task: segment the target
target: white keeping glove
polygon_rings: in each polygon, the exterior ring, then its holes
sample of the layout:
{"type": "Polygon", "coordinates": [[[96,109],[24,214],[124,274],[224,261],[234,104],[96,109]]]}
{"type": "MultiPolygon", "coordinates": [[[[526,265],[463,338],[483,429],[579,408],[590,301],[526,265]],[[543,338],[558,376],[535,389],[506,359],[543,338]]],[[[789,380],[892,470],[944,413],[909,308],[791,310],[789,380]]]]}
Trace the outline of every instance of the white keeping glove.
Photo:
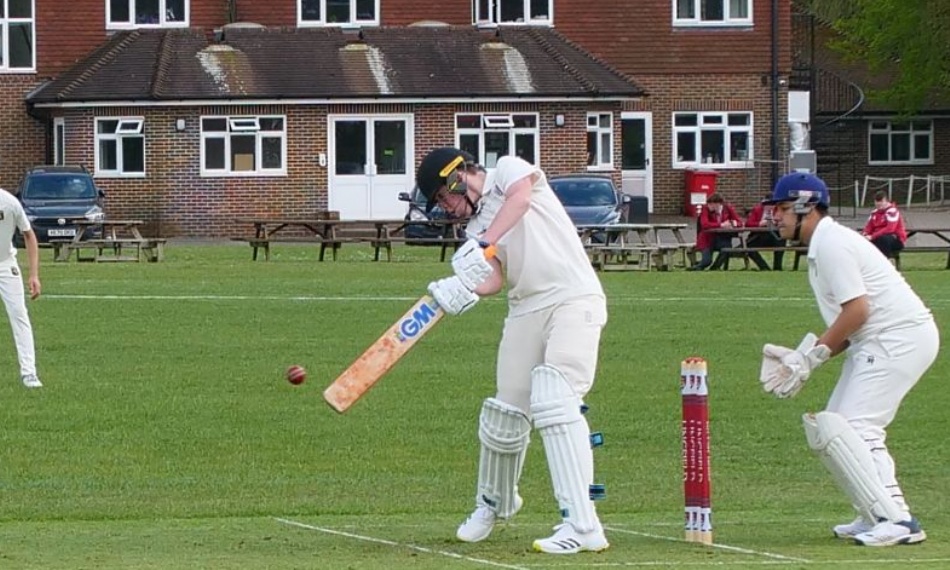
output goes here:
{"type": "Polygon", "coordinates": [[[463,284],[458,276],[452,276],[431,282],[428,286],[429,293],[446,313],[452,315],[457,315],[462,313],[471,308],[480,298],[463,284]]]}
{"type": "Polygon", "coordinates": [[[810,376],[811,372],[828,360],[831,355],[831,350],[826,345],[816,345],[817,337],[812,333],[808,333],[794,351],[783,347],[767,344],[763,348],[763,363],[760,378],[764,389],[780,398],[790,398],[796,396],[810,376]]]}
{"type": "Polygon", "coordinates": [[[485,250],[476,239],[468,239],[452,257],[451,263],[455,274],[468,289],[473,291],[480,285],[493,273],[494,269],[485,256],[485,250]]]}

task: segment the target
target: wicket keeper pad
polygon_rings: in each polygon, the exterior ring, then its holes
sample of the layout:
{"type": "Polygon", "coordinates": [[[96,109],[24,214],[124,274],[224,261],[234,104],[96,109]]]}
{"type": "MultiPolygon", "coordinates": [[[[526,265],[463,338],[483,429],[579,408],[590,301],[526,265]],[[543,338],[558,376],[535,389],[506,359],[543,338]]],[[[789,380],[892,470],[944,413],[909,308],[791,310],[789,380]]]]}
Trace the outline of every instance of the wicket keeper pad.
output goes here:
{"type": "Polygon", "coordinates": [[[532,370],[531,387],[531,411],[535,425],[542,437],[555,495],[560,506],[562,518],[573,525],[576,531],[584,533],[596,530],[598,525],[594,505],[590,498],[590,486],[593,481],[593,455],[590,443],[590,429],[581,411],[582,402],[560,369],[543,363],[532,370]]]}
{"type": "Polygon", "coordinates": [[[531,427],[527,415],[521,409],[494,398],[484,400],[480,416],[479,435],[481,446],[476,503],[485,503],[494,510],[497,517],[505,519],[515,514],[517,508],[515,502],[518,481],[520,477],[529,440],[531,427]]]}
{"type": "Polygon", "coordinates": [[[840,414],[825,411],[814,415],[810,414],[803,415],[803,423],[809,446],[818,455],[822,462],[831,473],[841,489],[848,495],[857,511],[869,521],[876,521],[882,518],[894,522],[903,520],[908,517],[898,506],[881,481],[868,446],[840,414]]]}

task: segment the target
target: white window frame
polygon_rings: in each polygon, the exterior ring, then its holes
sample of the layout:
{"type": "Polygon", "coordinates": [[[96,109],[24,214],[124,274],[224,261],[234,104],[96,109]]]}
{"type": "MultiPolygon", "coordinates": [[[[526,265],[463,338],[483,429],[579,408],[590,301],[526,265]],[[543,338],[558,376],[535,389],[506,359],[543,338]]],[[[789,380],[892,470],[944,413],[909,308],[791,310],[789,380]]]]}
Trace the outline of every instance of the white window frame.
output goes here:
{"type": "Polygon", "coordinates": [[[674,112],[672,118],[672,167],[678,169],[699,166],[726,169],[752,168],[754,157],[754,113],[749,111],[690,112],[674,112]],[[723,156],[709,160],[702,156],[702,135],[703,131],[723,131],[723,156]],[[678,146],[678,137],[679,133],[693,133],[695,137],[693,150],[698,160],[686,160],[682,158],[678,146]],[[731,138],[734,133],[746,133],[748,143],[745,158],[732,160],[731,138]],[[696,125],[682,126],[677,125],[677,116],[697,116],[696,125]],[[747,124],[739,125],[729,125],[729,115],[744,115],[748,116],[747,124]]]}
{"type": "Polygon", "coordinates": [[[94,123],[94,143],[95,177],[102,177],[142,178],[146,176],[147,169],[146,158],[146,142],[144,132],[144,117],[122,117],[107,116],[103,117],[96,117],[94,123]],[[142,139],[142,172],[126,172],[123,163],[123,142],[135,138],[142,139]],[[104,141],[115,141],[116,169],[105,169],[101,167],[100,143],[104,141]],[[99,124],[106,121],[117,121],[116,131],[110,133],[100,133],[99,124]]]}
{"type": "Polygon", "coordinates": [[[36,70],[37,47],[36,18],[36,11],[35,0],[30,1],[30,17],[24,18],[20,17],[16,18],[9,16],[9,0],[0,0],[0,5],[3,9],[0,16],[0,73],[15,73],[32,72],[36,70]],[[31,61],[29,67],[10,67],[9,57],[10,49],[10,37],[9,28],[11,24],[28,24],[31,31],[31,61]]]}
{"type": "Polygon", "coordinates": [[[199,122],[201,132],[200,159],[200,177],[259,177],[286,176],[288,159],[287,150],[287,116],[278,114],[263,114],[258,116],[242,116],[208,115],[200,117],[199,122]],[[244,136],[252,135],[255,137],[254,166],[252,170],[234,170],[231,157],[231,139],[233,135],[244,136]],[[281,144],[281,166],[277,168],[266,168],[262,167],[263,153],[262,139],[279,139],[281,144]],[[213,139],[224,141],[224,169],[210,169],[206,167],[206,142],[213,139]],[[227,131],[204,131],[204,120],[224,120],[227,126],[227,131]],[[278,119],[282,121],[283,130],[262,130],[260,124],[261,119],[278,119]]]}
{"type": "Polygon", "coordinates": [[[509,153],[515,153],[517,136],[529,134],[534,137],[534,157],[529,162],[536,165],[540,162],[540,118],[538,113],[514,113],[508,114],[471,112],[473,113],[456,113],[454,122],[455,128],[455,141],[457,147],[461,147],[461,137],[467,135],[478,135],[479,147],[476,160],[490,169],[495,167],[487,164],[485,145],[486,133],[508,132],[509,153]],[[458,127],[458,119],[463,116],[468,117],[478,116],[480,126],[476,128],[468,127],[458,127]],[[515,127],[514,117],[520,117],[529,116],[534,118],[534,127],[515,127]]]}
{"type": "Polygon", "coordinates": [[[672,0],[672,26],[689,27],[747,27],[753,25],[753,0],[672,0]],[[722,1],[723,20],[707,20],[702,18],[702,7],[705,2],[722,1]],[[731,15],[733,2],[745,2],[746,17],[731,15]],[[692,5],[693,16],[685,15],[680,18],[680,9],[681,5],[692,5]]]}
{"type": "Polygon", "coordinates": [[[587,115],[587,126],[586,130],[588,139],[592,133],[595,138],[595,149],[593,157],[593,161],[588,160],[587,170],[614,170],[614,164],[613,160],[614,154],[613,112],[589,112],[587,115]],[[606,146],[609,158],[609,161],[604,161],[604,146],[606,146]],[[608,126],[600,125],[603,119],[607,119],[608,126]],[[606,143],[603,141],[606,137],[606,143]]]}
{"type": "Polygon", "coordinates": [[[60,166],[65,164],[65,140],[66,136],[65,129],[65,119],[62,117],[57,117],[53,119],[53,134],[52,138],[53,146],[53,157],[52,164],[60,166]]]}
{"type": "Polygon", "coordinates": [[[529,19],[522,21],[501,21],[502,4],[511,2],[523,4],[523,14],[530,14],[532,0],[472,0],[472,12],[473,24],[484,27],[488,26],[507,25],[554,26],[554,0],[547,0],[548,7],[547,11],[548,17],[529,19]]]}
{"type": "Polygon", "coordinates": [[[319,20],[304,20],[303,7],[303,0],[297,0],[297,23],[298,27],[345,27],[378,26],[380,23],[380,0],[374,0],[374,17],[371,19],[359,19],[357,11],[357,0],[348,0],[349,4],[349,21],[343,22],[327,22],[327,0],[319,0],[321,16],[319,20]]]}
{"type": "Polygon", "coordinates": [[[129,7],[129,20],[117,22],[112,20],[111,7],[111,0],[105,0],[105,7],[106,29],[111,30],[136,29],[143,28],[181,28],[189,26],[190,16],[190,8],[191,0],[183,0],[184,4],[184,13],[182,21],[167,21],[167,7],[166,0],[158,0],[159,4],[159,23],[140,24],[135,22],[136,12],[136,2],[139,0],[127,0],[129,7]]]}
{"type": "Polygon", "coordinates": [[[932,119],[918,119],[904,122],[885,120],[872,120],[868,122],[868,165],[934,165],[934,124],[932,119]],[[873,136],[883,136],[888,136],[888,160],[874,160],[871,155],[872,151],[871,140],[873,136]],[[908,136],[909,140],[909,160],[893,160],[893,139],[895,135],[908,136]],[[922,136],[927,136],[928,159],[914,159],[917,143],[916,138],[922,136]],[[919,128],[924,123],[928,123],[928,129],[919,128]]]}

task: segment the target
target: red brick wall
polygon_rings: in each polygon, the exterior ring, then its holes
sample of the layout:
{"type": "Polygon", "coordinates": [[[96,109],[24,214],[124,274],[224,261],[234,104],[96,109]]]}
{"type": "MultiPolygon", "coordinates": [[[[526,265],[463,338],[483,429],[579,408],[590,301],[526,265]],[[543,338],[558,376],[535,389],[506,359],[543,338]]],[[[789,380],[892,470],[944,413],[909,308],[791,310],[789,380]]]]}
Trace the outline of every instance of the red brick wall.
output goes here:
{"type": "Polygon", "coordinates": [[[45,130],[42,124],[29,116],[26,112],[25,97],[38,84],[34,75],[16,75],[0,74],[0,186],[11,191],[15,188],[26,169],[38,163],[44,162],[45,130]]]}

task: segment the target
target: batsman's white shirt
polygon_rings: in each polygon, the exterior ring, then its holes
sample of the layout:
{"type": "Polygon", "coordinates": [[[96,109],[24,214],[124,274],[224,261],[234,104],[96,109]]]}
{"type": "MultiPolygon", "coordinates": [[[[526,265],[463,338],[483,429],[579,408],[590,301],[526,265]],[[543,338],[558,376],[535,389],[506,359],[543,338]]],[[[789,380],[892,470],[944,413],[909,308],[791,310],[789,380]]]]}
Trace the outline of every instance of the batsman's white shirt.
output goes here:
{"type": "Polygon", "coordinates": [[[543,171],[518,157],[506,156],[498,160],[496,169],[487,175],[478,210],[467,225],[468,235],[477,239],[488,228],[503,204],[508,190],[513,183],[527,176],[534,176],[529,210],[518,223],[496,243],[497,257],[503,266],[509,287],[508,294],[510,316],[519,316],[575,298],[589,295],[604,296],[601,284],[589,261],[575,227],[548,183],[543,171]]]}
{"type": "Polygon", "coordinates": [[[0,187],[0,266],[9,266],[16,263],[16,250],[13,244],[13,237],[17,227],[21,232],[30,230],[31,226],[21,204],[17,198],[0,187]]]}
{"type": "Polygon", "coordinates": [[[821,315],[827,326],[831,325],[842,311],[841,304],[867,294],[870,308],[868,319],[849,339],[853,346],[884,331],[912,327],[932,320],[931,312],[887,258],[869,241],[857,232],[839,224],[827,215],[818,223],[810,241],[808,252],[809,281],[816,297],[821,315]]]}
{"type": "Polygon", "coordinates": [[[29,231],[31,227],[19,200],[7,191],[0,189],[0,293],[10,321],[17,350],[19,366],[21,375],[36,374],[34,339],[26,305],[23,278],[20,273],[13,241],[14,230],[18,228],[22,231],[29,231]]]}

